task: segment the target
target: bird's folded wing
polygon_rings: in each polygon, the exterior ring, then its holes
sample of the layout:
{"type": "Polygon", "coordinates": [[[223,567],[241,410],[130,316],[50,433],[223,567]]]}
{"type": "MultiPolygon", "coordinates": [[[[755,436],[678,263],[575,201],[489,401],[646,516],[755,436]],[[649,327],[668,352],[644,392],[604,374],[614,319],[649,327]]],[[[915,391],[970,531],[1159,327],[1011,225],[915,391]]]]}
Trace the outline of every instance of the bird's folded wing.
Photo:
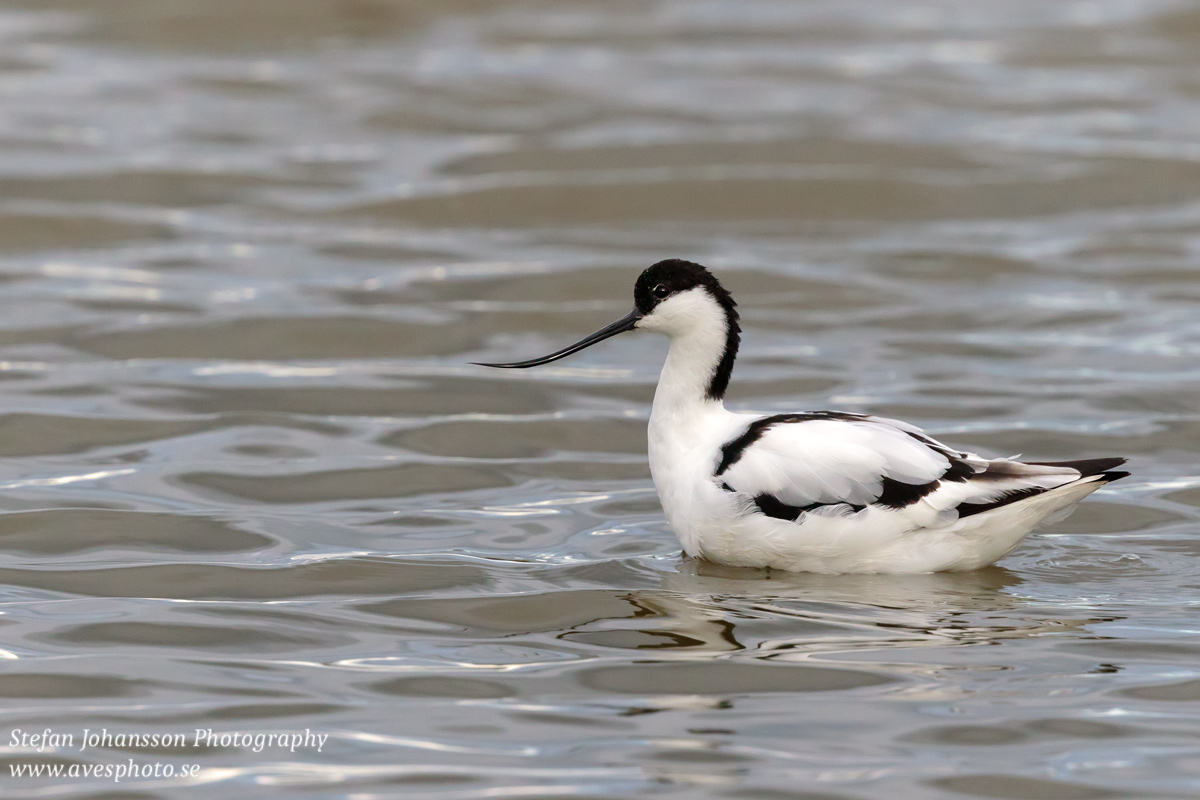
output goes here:
{"type": "Polygon", "coordinates": [[[906,423],[888,419],[845,414],[823,416],[819,413],[758,418],[749,424],[744,434],[726,444],[714,478],[728,489],[762,499],[758,506],[781,504],[789,510],[807,510],[824,505],[863,507],[873,505],[896,509],[920,504],[929,511],[944,512],[966,504],[971,507],[992,503],[1019,492],[1036,493],[1080,478],[1080,471],[1065,467],[1026,464],[1008,459],[990,460],[945,446],[906,423]]]}

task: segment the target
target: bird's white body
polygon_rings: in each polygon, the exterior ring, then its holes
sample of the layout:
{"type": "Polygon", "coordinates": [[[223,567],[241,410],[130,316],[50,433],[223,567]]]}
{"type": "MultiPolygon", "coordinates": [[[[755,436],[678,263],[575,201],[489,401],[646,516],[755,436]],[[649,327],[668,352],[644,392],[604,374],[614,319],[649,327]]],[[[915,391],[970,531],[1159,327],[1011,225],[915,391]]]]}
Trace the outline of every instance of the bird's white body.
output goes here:
{"type": "Polygon", "coordinates": [[[976,569],[993,563],[1014,549],[1038,523],[1079,501],[1106,482],[1102,476],[1084,478],[1072,468],[1027,465],[1005,459],[989,460],[930,441],[983,473],[997,473],[986,482],[947,482],[919,500],[896,510],[873,504],[882,477],[890,475],[913,485],[935,480],[950,466],[948,458],[911,434],[923,435],[916,427],[875,417],[815,419],[768,428],[724,474],[717,475],[724,447],[765,416],[727,411],[721,399],[708,399],[705,391],[725,343],[724,311],[705,291],[694,289],[675,296],[638,327],[669,334],[672,343],[655,394],[648,430],[648,452],[651,471],[662,506],[686,553],[729,565],[830,573],[863,572],[904,573],[976,569]],[[797,506],[824,500],[826,504],[791,521],[758,513],[752,498],[760,493],[787,496],[797,506]],[[988,502],[1003,494],[1033,487],[1052,490],[961,519],[955,508],[963,502],[988,502]]]}
{"type": "Polygon", "coordinates": [[[1125,459],[1115,458],[1049,464],[985,458],[948,447],[901,421],[841,412],[760,415],[729,412],[722,401],[738,346],[740,330],[732,299],[706,269],[689,262],[666,261],[645,271],[635,288],[636,307],[630,315],[563,351],[532,361],[493,366],[526,367],[558,359],[609,336],[635,328],[666,334],[672,342],[655,394],[648,430],[649,464],[663,508],[686,553],[728,565],[830,573],[861,572],[908,573],[974,569],[990,565],[1010,552],[1040,523],[1062,515],[1091,492],[1128,473],[1113,471],[1125,459]]]}
{"type": "MultiPolygon", "coordinates": [[[[808,512],[795,522],[756,513],[750,494],[726,491],[713,476],[722,446],[761,416],[729,412],[717,401],[684,413],[661,414],[656,402],[648,430],[650,468],[665,514],[687,554],[730,565],[826,573],[876,572],[911,573],[974,569],[990,565],[1009,553],[1038,525],[1092,493],[1107,481],[1100,475],[1081,479],[1078,471],[1047,467],[1040,481],[1012,479],[1015,485],[1058,484],[1050,491],[979,514],[960,519],[953,509],[966,490],[954,484],[900,510],[867,504],[865,508],[808,512]]],[[[812,427],[850,427],[853,423],[832,420],[802,423],[812,427]]],[[[801,462],[798,454],[797,465],[822,470],[821,463],[801,462]]],[[[873,424],[888,425],[891,421],[869,418],[873,424]]]]}

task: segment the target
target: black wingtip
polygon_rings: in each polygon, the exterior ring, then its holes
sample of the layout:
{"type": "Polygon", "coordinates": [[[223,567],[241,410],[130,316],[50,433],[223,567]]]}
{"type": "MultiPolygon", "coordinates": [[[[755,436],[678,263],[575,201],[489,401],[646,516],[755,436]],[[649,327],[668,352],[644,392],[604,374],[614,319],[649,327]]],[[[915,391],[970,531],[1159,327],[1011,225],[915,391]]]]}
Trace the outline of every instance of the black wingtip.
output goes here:
{"type": "Polygon", "coordinates": [[[1106,482],[1112,482],[1129,476],[1131,473],[1127,471],[1107,471],[1099,474],[1102,475],[1106,482]]]}
{"type": "Polygon", "coordinates": [[[1037,466],[1060,467],[1078,470],[1082,477],[1089,477],[1102,474],[1112,474],[1117,476],[1108,479],[1115,480],[1126,476],[1131,473],[1120,471],[1112,471],[1117,467],[1124,465],[1128,459],[1122,457],[1111,457],[1107,458],[1085,459],[1080,460],[1057,462],[1027,462],[1037,466]]]}

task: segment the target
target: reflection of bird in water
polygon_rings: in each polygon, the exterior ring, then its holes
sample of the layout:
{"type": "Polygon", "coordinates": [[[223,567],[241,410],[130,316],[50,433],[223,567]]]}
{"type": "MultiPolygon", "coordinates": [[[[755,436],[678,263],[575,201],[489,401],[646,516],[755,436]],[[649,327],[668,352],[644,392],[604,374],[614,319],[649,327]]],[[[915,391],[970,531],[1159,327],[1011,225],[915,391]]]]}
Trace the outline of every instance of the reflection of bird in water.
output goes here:
{"type": "Polygon", "coordinates": [[[1049,632],[1074,629],[1103,620],[1043,618],[1021,598],[1009,591],[1023,582],[1016,574],[998,567],[962,573],[831,576],[728,567],[690,558],[682,563],[678,572],[664,574],[661,589],[638,591],[627,599],[642,610],[642,623],[662,635],[670,633],[674,646],[665,640],[656,649],[692,654],[740,653],[739,658],[778,660],[805,660],[809,651],[827,654],[878,649],[987,644],[1049,632]]]}
{"type": "Polygon", "coordinates": [[[885,691],[902,691],[906,699],[942,697],[958,691],[940,676],[946,665],[939,651],[973,645],[989,645],[1056,632],[1077,631],[1112,618],[1078,618],[1044,617],[1037,606],[1010,592],[1023,580],[1000,567],[961,573],[829,576],[727,567],[689,558],[674,572],[663,574],[661,587],[621,595],[635,612],[629,616],[592,621],[592,636],[577,628],[562,638],[639,650],[638,659],[586,669],[580,680],[590,688],[626,696],[624,714],[641,714],[677,709],[730,708],[738,695],[881,688],[885,691]]]}
{"type": "Polygon", "coordinates": [[[1019,626],[1006,614],[1022,606],[1020,599],[1000,590],[1022,582],[1011,572],[998,568],[962,573],[832,576],[727,567],[693,559],[682,562],[679,573],[665,575],[662,595],[655,602],[669,606],[674,630],[705,641],[711,650],[755,650],[755,658],[787,658],[785,650],[798,656],[808,649],[830,652],[887,646],[912,646],[979,643],[1013,634],[1020,628],[1044,630],[1041,621],[1019,626]],[[754,620],[773,619],[774,623],[755,636],[754,620]],[[994,619],[1002,624],[994,628],[984,621],[994,619]],[[790,631],[786,638],[778,638],[781,630],[790,631]]]}
{"type": "Polygon", "coordinates": [[[1053,463],[1025,463],[1010,459],[988,459],[945,446],[913,426],[894,420],[844,412],[812,412],[763,416],[729,412],[723,402],[741,335],[733,298],[706,268],[690,262],[670,259],[651,266],[636,280],[634,309],[622,319],[556,353],[529,361],[486,365],[517,369],[550,363],[624,331],[640,329],[667,334],[672,344],[656,390],[649,426],[649,463],[663,508],[687,554],[730,565],[828,573],[908,573],[976,569],[993,563],[1015,548],[1037,524],[1066,511],[1101,486],[1129,474],[1116,469],[1125,459],[1109,458],[1053,463]]]}

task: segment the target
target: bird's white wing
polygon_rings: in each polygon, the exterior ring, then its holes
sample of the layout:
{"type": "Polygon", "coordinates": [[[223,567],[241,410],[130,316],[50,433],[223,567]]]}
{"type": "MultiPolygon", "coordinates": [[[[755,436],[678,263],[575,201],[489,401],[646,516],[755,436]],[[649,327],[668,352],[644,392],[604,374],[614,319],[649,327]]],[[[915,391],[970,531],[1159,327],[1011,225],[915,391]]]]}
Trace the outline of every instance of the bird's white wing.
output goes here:
{"type": "Polygon", "coordinates": [[[764,514],[794,520],[802,513],[826,506],[846,511],[868,506],[898,509],[919,505],[925,511],[940,514],[956,511],[961,516],[1078,480],[1087,470],[1080,464],[1102,470],[1120,463],[1119,459],[1056,465],[1028,464],[1007,459],[987,459],[943,445],[909,424],[889,419],[836,412],[815,412],[759,417],[749,422],[744,432],[724,445],[713,477],[727,490],[749,495],[764,514]]]}

